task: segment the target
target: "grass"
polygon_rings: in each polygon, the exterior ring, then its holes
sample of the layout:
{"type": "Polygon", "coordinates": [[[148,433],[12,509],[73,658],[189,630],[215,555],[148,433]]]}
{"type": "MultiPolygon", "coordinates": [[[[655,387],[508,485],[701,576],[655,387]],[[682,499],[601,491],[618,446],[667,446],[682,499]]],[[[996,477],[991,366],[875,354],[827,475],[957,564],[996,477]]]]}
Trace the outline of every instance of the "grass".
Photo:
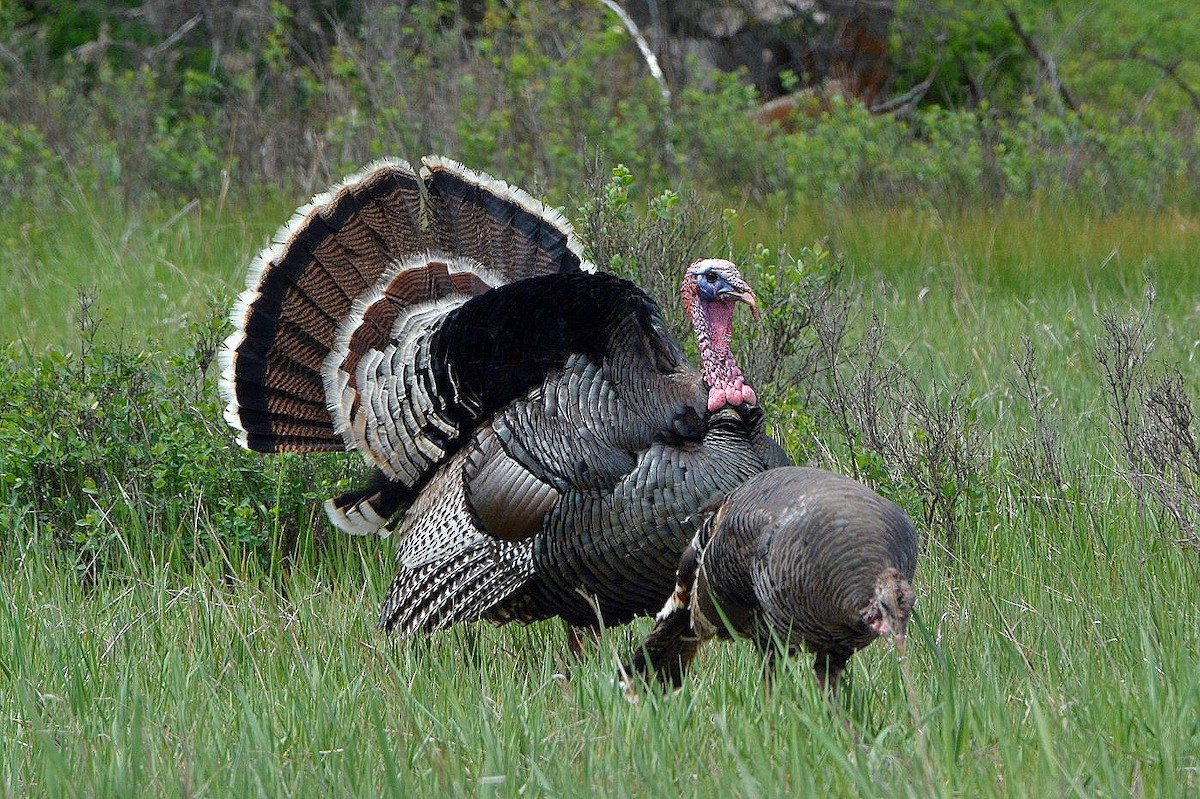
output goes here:
{"type": "MultiPolygon", "coordinates": [[[[932,382],[965,374],[978,394],[998,475],[1010,474],[1009,446],[1028,419],[1013,394],[1011,357],[1025,335],[1035,340],[1071,468],[1087,481],[1046,501],[1027,495],[1030,482],[1013,473],[967,509],[952,551],[927,530],[918,576],[917,616],[906,661],[880,643],[852,660],[847,690],[832,708],[817,695],[807,662],[795,661],[769,695],[763,691],[756,654],[744,645],[715,645],[704,651],[682,693],[627,703],[612,685],[618,657],[630,650],[647,621],[607,633],[596,655],[568,663],[559,626],[462,628],[424,641],[397,643],[372,629],[377,603],[390,577],[390,543],[328,537],[325,527],[302,523],[295,552],[266,565],[230,557],[212,544],[155,551],[138,529],[115,529],[128,558],[90,583],[81,580],[74,560],[49,544],[36,516],[10,504],[5,553],[0,558],[0,787],[5,795],[56,796],[580,796],[1187,796],[1200,791],[1200,563],[1153,514],[1143,513],[1119,472],[1093,354],[1103,309],[1140,303],[1148,264],[1158,289],[1156,354],[1195,382],[1198,221],[1191,216],[971,209],[952,219],[931,211],[834,208],[791,213],[781,236],[771,215],[746,215],[747,237],[800,245],[825,236],[851,267],[865,309],[886,317],[891,345],[932,382]]],[[[11,227],[0,270],[5,286],[0,341],[23,340],[29,350],[79,347],[73,314],[77,286],[97,285],[104,334],[172,350],[186,342],[177,322],[240,290],[245,263],[291,210],[271,203],[108,213],[75,199],[56,213],[11,227]]],[[[221,537],[201,515],[178,518],[178,536],[209,542],[221,537]]],[[[263,460],[263,493],[292,466],[263,460]]]]}
{"type": "Polygon", "coordinates": [[[101,320],[104,339],[150,340],[167,346],[183,343],[189,323],[228,301],[230,291],[244,287],[246,263],[291,212],[273,202],[242,202],[234,209],[219,201],[194,201],[176,206],[154,206],[135,212],[111,206],[81,192],[62,199],[52,211],[13,205],[14,221],[5,231],[0,256],[0,277],[6,289],[0,297],[0,342],[21,341],[35,351],[50,345],[68,348],[78,340],[80,292],[96,293],[98,303],[91,311],[101,320]]]}
{"type": "MultiPolygon", "coordinates": [[[[257,574],[230,583],[204,569],[137,572],[83,592],[62,566],[30,551],[6,562],[0,582],[6,744],[0,757],[9,794],[53,795],[583,795],[778,795],[782,790],[807,795],[1185,795],[1200,787],[1200,696],[1194,566],[1176,551],[1130,539],[1106,552],[1093,544],[1084,521],[1066,532],[1040,518],[978,549],[992,557],[971,563],[931,546],[923,556],[919,613],[907,665],[916,702],[910,713],[898,663],[890,649],[877,645],[855,659],[841,711],[833,711],[817,696],[806,664],[796,662],[768,696],[757,679],[759,664],[748,646],[715,646],[705,651],[682,694],[628,704],[612,686],[615,655],[634,643],[628,630],[610,633],[597,656],[571,665],[571,680],[562,679],[563,638],[558,627],[462,629],[421,642],[396,644],[373,631],[374,601],[383,586],[382,549],[347,546],[328,563],[298,571],[279,587],[257,574]]],[[[1137,529],[1136,520],[1118,517],[1122,529],[1137,529]]]]}

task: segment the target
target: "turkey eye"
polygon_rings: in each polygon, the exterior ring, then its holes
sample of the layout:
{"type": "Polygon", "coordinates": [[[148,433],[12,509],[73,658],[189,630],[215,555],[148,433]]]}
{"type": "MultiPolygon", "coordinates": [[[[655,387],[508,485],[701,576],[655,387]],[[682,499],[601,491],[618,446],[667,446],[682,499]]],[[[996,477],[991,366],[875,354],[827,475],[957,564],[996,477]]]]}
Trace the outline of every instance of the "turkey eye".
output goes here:
{"type": "Polygon", "coordinates": [[[718,275],[714,272],[709,272],[705,274],[705,279],[710,283],[714,283],[718,281],[718,275]]]}

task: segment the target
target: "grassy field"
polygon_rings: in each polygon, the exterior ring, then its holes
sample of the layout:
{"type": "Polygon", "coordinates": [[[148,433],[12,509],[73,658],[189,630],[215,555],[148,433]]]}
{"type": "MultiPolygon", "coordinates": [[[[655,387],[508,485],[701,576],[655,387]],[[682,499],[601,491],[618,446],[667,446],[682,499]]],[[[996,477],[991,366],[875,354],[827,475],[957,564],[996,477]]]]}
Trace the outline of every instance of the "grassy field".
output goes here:
{"type": "MultiPolygon", "coordinates": [[[[757,657],[747,646],[714,646],[703,652],[682,693],[628,703],[613,686],[617,661],[631,649],[647,622],[607,633],[596,656],[568,663],[560,627],[464,628],[423,641],[394,643],[371,626],[390,573],[390,543],[332,538],[323,524],[302,525],[287,563],[229,562],[225,551],[201,543],[187,555],[144,548],[139,529],[116,529],[124,564],[85,582],[74,559],[47,543],[38,514],[10,504],[0,579],[0,787],[12,796],[640,796],[1188,796],[1200,790],[1200,563],[1160,514],[1144,512],[1122,469],[1095,355],[1106,311],[1141,307],[1147,279],[1155,284],[1154,356],[1197,386],[1200,219],[1167,212],[1100,216],[1080,210],[1009,207],[948,214],[845,207],[742,213],[746,238],[797,246],[824,238],[850,267],[862,310],[885,318],[889,344],[935,389],[964,375],[977,396],[990,465],[981,498],[964,508],[953,547],[938,529],[925,530],[915,623],[906,660],[879,644],[852,660],[847,689],[833,708],[818,696],[806,662],[794,662],[769,695],[762,688],[757,657]],[[1073,485],[1037,496],[1011,453],[1030,420],[1014,389],[1013,353],[1032,340],[1073,485]]],[[[289,205],[195,205],[130,215],[77,199],[59,213],[8,226],[0,263],[0,338],[36,354],[48,346],[78,348],[76,291],[95,287],[103,339],[166,352],[186,345],[185,323],[240,290],[245,263],[291,210],[289,205]]],[[[219,539],[200,513],[173,520],[180,539],[219,539]]],[[[285,481],[290,463],[264,459],[258,477],[264,490],[285,481]]],[[[775,422],[784,433],[803,409],[792,408],[775,422]]]]}

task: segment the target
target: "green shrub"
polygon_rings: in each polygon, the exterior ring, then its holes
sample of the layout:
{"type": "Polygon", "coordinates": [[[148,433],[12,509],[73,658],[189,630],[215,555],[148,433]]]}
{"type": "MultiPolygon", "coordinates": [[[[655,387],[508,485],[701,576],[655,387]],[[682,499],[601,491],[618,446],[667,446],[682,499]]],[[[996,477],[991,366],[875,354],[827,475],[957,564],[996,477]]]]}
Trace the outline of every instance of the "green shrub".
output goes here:
{"type": "Polygon", "coordinates": [[[1076,85],[1079,111],[1066,114],[997,4],[971,8],[935,0],[900,4],[893,30],[894,93],[904,92],[938,70],[920,106],[889,115],[872,114],[855,102],[809,103],[792,119],[792,133],[769,129],[753,121],[760,99],[743,74],[676,79],[668,104],[625,28],[602,4],[572,1],[484,3],[472,15],[455,3],[264,2],[240,25],[172,38],[180,23],[91,4],[45,3],[40,15],[0,8],[0,190],[0,201],[56,194],[64,172],[80,185],[135,197],[192,198],[263,183],[314,192],[376,157],[442,152],[541,192],[574,188],[597,149],[652,182],[680,182],[729,198],[756,200],[774,193],[813,200],[950,205],[1040,199],[1096,202],[1105,210],[1124,204],[1194,203],[1199,169],[1194,98],[1182,89],[1200,80],[1184,46],[1195,25],[1156,0],[1139,9],[1090,8],[1079,13],[1080,29],[1099,30],[1101,22],[1134,32],[1124,50],[1102,38],[1097,53],[1054,13],[1026,0],[1011,3],[1030,34],[1049,47],[1061,34],[1060,73],[1076,85]],[[1086,78],[1082,63],[1111,76],[1112,87],[1086,78]],[[1156,64],[1176,67],[1172,80],[1156,64]]]}
{"type": "Polygon", "coordinates": [[[938,206],[1036,200],[1054,204],[1081,200],[1104,211],[1124,206],[1157,207],[1186,196],[1186,176],[1193,170],[1197,155],[1196,144],[1156,130],[1126,125],[1090,110],[1058,116],[1039,110],[1032,101],[1024,103],[1014,115],[997,114],[985,104],[975,111],[930,107],[914,112],[910,120],[870,114],[862,105],[835,100],[828,111],[814,117],[797,117],[795,132],[775,139],[775,146],[783,155],[785,166],[780,174],[765,181],[784,188],[789,196],[826,203],[869,201],[890,205],[931,203],[938,206]]]}
{"type": "Polygon", "coordinates": [[[193,345],[182,356],[165,359],[142,350],[97,345],[84,306],[82,346],[78,353],[52,349],[35,356],[9,345],[0,356],[7,379],[0,387],[0,496],[13,530],[16,517],[25,519],[20,529],[36,530],[39,540],[25,543],[71,552],[79,569],[89,576],[146,562],[182,561],[214,550],[235,565],[251,558],[266,566],[292,556],[301,536],[310,536],[321,507],[313,487],[333,484],[339,465],[326,459],[263,458],[235,447],[206,374],[224,321],[213,320],[196,328],[193,345]]]}
{"type": "Polygon", "coordinates": [[[687,178],[723,197],[736,196],[737,190],[746,189],[762,194],[789,186],[786,164],[782,163],[781,150],[762,128],[751,122],[751,115],[758,104],[757,92],[734,74],[714,74],[711,88],[689,87],[679,94],[677,116],[676,145],[687,178]]]}
{"type": "Polygon", "coordinates": [[[48,145],[40,130],[32,124],[12,124],[0,118],[0,195],[10,200],[44,199],[47,194],[51,195],[65,184],[61,162],[48,145]]]}

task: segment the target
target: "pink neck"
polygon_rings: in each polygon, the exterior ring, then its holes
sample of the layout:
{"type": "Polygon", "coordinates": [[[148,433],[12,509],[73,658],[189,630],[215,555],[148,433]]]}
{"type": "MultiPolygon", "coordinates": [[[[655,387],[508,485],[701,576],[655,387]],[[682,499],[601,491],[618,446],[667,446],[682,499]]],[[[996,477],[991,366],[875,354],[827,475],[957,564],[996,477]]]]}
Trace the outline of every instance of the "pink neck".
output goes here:
{"type": "Polygon", "coordinates": [[[753,388],[745,384],[744,376],[734,360],[729,347],[732,335],[733,302],[704,302],[698,299],[693,286],[691,292],[684,290],[684,301],[692,321],[701,357],[703,378],[710,387],[708,411],[715,412],[725,405],[739,406],[744,403],[753,404],[757,401],[753,388]]]}

